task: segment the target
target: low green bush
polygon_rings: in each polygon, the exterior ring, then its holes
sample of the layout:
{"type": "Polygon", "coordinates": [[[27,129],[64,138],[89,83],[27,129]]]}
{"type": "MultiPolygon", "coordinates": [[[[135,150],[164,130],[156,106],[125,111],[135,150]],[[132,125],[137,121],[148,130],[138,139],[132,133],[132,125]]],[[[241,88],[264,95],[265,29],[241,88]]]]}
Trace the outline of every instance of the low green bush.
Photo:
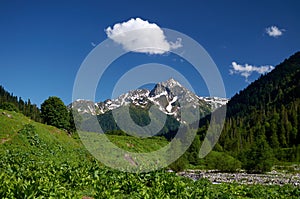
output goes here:
{"type": "Polygon", "coordinates": [[[206,164],[207,168],[210,169],[216,169],[223,172],[234,172],[239,169],[241,169],[241,162],[233,157],[223,152],[221,152],[211,151],[204,159],[204,164],[206,164]]]}

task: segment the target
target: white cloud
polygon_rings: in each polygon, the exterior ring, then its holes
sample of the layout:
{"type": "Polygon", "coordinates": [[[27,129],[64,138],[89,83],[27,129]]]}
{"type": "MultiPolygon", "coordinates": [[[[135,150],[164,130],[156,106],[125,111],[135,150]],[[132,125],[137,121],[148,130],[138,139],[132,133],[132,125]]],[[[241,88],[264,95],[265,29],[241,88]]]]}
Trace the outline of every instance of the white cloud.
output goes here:
{"type": "Polygon", "coordinates": [[[280,29],[276,26],[270,26],[272,27],[267,27],[265,31],[266,31],[267,34],[271,37],[278,37],[282,35],[285,30],[284,29],[280,29]]]}
{"type": "Polygon", "coordinates": [[[248,82],[248,77],[254,72],[258,73],[259,74],[263,74],[269,72],[274,69],[274,67],[270,65],[260,66],[255,66],[247,64],[243,65],[239,64],[235,62],[232,62],[232,69],[229,70],[231,75],[234,74],[238,74],[244,77],[245,77],[246,82],[248,82]]]}
{"type": "Polygon", "coordinates": [[[135,19],[130,19],[129,21],[115,24],[113,28],[109,27],[105,30],[107,36],[115,42],[122,45],[125,50],[130,51],[142,53],[155,54],[162,54],[167,52],[173,49],[176,49],[182,47],[182,41],[180,37],[174,42],[167,41],[166,37],[163,31],[157,24],[146,21],[139,18],[135,19]]]}

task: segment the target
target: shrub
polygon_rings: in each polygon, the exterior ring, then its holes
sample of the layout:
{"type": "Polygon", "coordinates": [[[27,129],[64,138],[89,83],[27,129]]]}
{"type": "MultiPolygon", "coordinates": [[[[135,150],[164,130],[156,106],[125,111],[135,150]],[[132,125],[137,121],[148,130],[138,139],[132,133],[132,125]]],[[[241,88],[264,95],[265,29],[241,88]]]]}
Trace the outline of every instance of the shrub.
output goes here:
{"type": "Polygon", "coordinates": [[[18,112],[19,111],[15,104],[9,102],[5,102],[1,104],[0,103],[0,108],[8,111],[13,111],[18,112]]]}
{"type": "Polygon", "coordinates": [[[254,173],[264,173],[271,170],[272,167],[274,163],[275,159],[272,148],[270,147],[264,137],[259,137],[254,145],[249,149],[245,151],[242,155],[243,168],[247,170],[247,172],[254,173]]]}
{"type": "Polygon", "coordinates": [[[188,163],[188,162],[185,155],[182,155],[181,157],[176,160],[176,161],[169,165],[169,168],[176,172],[182,171],[187,167],[188,163]]]}
{"type": "Polygon", "coordinates": [[[241,162],[233,157],[223,152],[219,152],[211,151],[204,159],[204,161],[207,166],[207,168],[212,169],[216,169],[223,172],[235,172],[236,170],[241,168],[241,162]]]}

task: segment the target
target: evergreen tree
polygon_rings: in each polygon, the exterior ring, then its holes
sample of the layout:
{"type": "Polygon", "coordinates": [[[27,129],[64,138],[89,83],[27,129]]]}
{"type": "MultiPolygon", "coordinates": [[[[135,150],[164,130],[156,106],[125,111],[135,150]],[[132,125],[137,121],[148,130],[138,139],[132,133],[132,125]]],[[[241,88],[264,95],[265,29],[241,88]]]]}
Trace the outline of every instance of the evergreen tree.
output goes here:
{"type": "Polygon", "coordinates": [[[270,171],[275,159],[274,156],[273,152],[271,148],[268,144],[264,136],[263,135],[258,138],[253,146],[243,154],[242,160],[244,169],[245,169],[249,172],[256,172],[263,173],[269,171],[270,171]]]}
{"type": "MultiPolygon", "coordinates": [[[[219,143],[223,148],[225,152],[230,152],[231,155],[243,154],[247,155],[243,152],[254,150],[254,146],[258,147],[256,137],[263,137],[266,144],[276,152],[276,157],[281,160],[287,160],[287,154],[294,157],[298,150],[290,150],[293,146],[297,147],[300,143],[300,93],[300,52],[298,52],[277,66],[269,73],[262,76],[257,80],[231,98],[227,105],[227,110],[226,121],[220,138],[219,143]]],[[[211,118],[208,116],[200,121],[198,133],[201,137],[201,141],[204,137],[202,132],[206,132],[205,123],[211,118]]],[[[253,154],[248,153],[250,162],[253,154]]],[[[242,161],[248,162],[246,157],[242,161]]]]}
{"type": "Polygon", "coordinates": [[[186,154],[188,161],[192,164],[197,165],[199,162],[199,152],[201,145],[201,143],[198,135],[196,135],[191,145],[187,151],[186,154]]]}
{"type": "Polygon", "coordinates": [[[17,111],[25,115],[38,122],[41,122],[40,113],[40,111],[36,105],[31,103],[30,99],[28,99],[28,102],[21,99],[23,98],[15,96],[14,97],[13,93],[10,93],[5,90],[4,87],[0,86],[0,107],[2,107],[2,109],[8,109],[13,111],[17,111]]]}
{"type": "MultiPolygon", "coordinates": [[[[168,166],[175,172],[182,171],[187,167],[188,161],[186,155],[186,153],[185,153],[178,158],[172,163],[168,166]]],[[[178,139],[174,138],[171,144],[171,148],[168,150],[172,150],[167,153],[170,154],[170,158],[173,159],[181,154],[182,150],[183,150],[181,141],[178,139]]]]}

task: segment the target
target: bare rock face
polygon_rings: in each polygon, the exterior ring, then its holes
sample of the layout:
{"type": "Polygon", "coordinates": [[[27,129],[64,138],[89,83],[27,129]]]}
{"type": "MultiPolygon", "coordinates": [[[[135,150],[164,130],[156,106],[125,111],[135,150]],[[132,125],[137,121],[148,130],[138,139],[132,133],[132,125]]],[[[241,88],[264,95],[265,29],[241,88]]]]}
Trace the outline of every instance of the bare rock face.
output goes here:
{"type": "MultiPolygon", "coordinates": [[[[115,99],[108,99],[102,102],[95,103],[91,101],[83,100],[78,100],[72,103],[70,106],[81,114],[99,115],[123,106],[130,105],[134,105],[143,108],[148,108],[153,105],[158,106],[159,110],[168,115],[174,116],[178,121],[182,122],[180,110],[184,107],[190,109],[188,110],[198,109],[201,115],[205,115],[214,110],[227,103],[229,99],[214,97],[200,97],[195,94],[183,86],[177,81],[172,78],[164,82],[157,83],[152,90],[142,89],[133,90],[128,92],[121,95],[115,99]]],[[[194,111],[190,111],[191,113],[194,111]]]]}

